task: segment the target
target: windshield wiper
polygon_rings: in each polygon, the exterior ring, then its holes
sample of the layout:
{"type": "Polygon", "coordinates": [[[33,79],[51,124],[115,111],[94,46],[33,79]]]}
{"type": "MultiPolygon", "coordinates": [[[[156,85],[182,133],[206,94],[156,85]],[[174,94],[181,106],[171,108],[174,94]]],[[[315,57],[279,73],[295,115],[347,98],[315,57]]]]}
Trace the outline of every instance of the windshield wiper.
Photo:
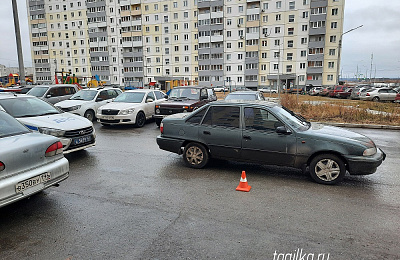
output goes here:
{"type": "Polygon", "coordinates": [[[77,98],[71,98],[71,100],[86,100],[83,98],[79,97],[77,98]]]}
{"type": "MultiPolygon", "coordinates": [[[[48,112],[40,115],[40,116],[49,115],[55,114],[59,114],[58,110],[57,112],[53,111],[54,112],[48,112]]],[[[39,115],[38,114],[38,116],[39,116],[39,115]]]]}

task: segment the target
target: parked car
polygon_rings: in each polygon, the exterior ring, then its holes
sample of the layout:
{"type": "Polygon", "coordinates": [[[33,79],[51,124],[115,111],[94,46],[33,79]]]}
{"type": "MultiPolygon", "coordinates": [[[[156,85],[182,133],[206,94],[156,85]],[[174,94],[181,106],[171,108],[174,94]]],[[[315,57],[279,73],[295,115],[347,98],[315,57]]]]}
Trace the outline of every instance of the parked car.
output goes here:
{"type": "Polygon", "coordinates": [[[74,94],[80,90],[80,89],[77,85],[73,84],[58,84],[54,85],[41,85],[33,87],[32,89],[27,92],[27,94],[40,98],[52,104],[68,99],[74,94]]]}
{"type": "Polygon", "coordinates": [[[328,96],[329,93],[331,93],[329,92],[335,88],[333,87],[325,87],[327,88],[323,88],[319,94],[321,96],[328,96]]]}
{"type": "Polygon", "coordinates": [[[263,95],[260,91],[236,91],[228,94],[225,98],[225,100],[265,100],[264,96],[263,95]]]}
{"type": "Polygon", "coordinates": [[[396,97],[395,98],[395,102],[399,102],[400,104],[400,93],[397,93],[396,97]]]}
{"type": "Polygon", "coordinates": [[[349,98],[353,90],[353,88],[352,87],[348,87],[343,90],[344,91],[339,91],[335,93],[335,97],[338,98],[346,99],[349,98]]]}
{"type": "Polygon", "coordinates": [[[348,87],[341,85],[337,85],[339,86],[336,86],[332,89],[330,89],[328,95],[326,96],[331,97],[337,97],[337,93],[342,92],[344,92],[347,88],[348,87]]]}
{"type": "Polygon", "coordinates": [[[128,90],[116,97],[114,101],[98,108],[96,116],[101,124],[106,125],[131,124],[140,127],[144,127],[146,120],[150,119],[154,113],[156,105],[165,100],[165,93],[158,90],[144,89],[137,89],[135,90],[128,90]]]}
{"type": "Polygon", "coordinates": [[[370,89],[372,88],[369,86],[360,86],[362,87],[357,87],[352,91],[350,95],[350,99],[351,99],[355,100],[360,99],[360,95],[364,92],[365,92],[370,89]]]}
{"type": "Polygon", "coordinates": [[[258,91],[262,92],[263,93],[277,93],[277,89],[274,89],[270,87],[266,87],[258,89],[258,91]]]}
{"type": "Polygon", "coordinates": [[[308,93],[310,95],[314,96],[319,95],[319,94],[322,90],[324,88],[320,87],[313,87],[313,89],[312,87],[308,93]]]}
{"type": "Polygon", "coordinates": [[[153,116],[157,125],[160,126],[162,119],[169,115],[184,112],[190,112],[210,102],[218,100],[213,89],[204,87],[196,86],[191,86],[189,87],[176,87],[171,90],[166,101],[161,102],[156,105],[155,112],[153,116]]]}
{"type": "Polygon", "coordinates": [[[94,146],[96,137],[94,128],[92,122],[83,117],[62,111],[50,104],[42,100],[35,97],[23,94],[11,94],[7,95],[0,95],[0,110],[4,111],[11,115],[30,129],[42,133],[59,137],[63,147],[64,153],[68,153],[88,148],[94,146]]]}
{"type": "Polygon", "coordinates": [[[95,118],[96,112],[98,108],[110,102],[123,92],[118,88],[98,88],[96,89],[83,89],[79,91],[67,100],[62,101],[55,104],[55,106],[61,109],[66,112],[70,112],[85,117],[92,122],[95,118]]]}
{"type": "Polygon", "coordinates": [[[5,112],[0,111],[0,207],[1,207],[30,196],[59,183],[67,178],[69,174],[69,164],[67,159],[63,156],[62,149],[62,145],[58,138],[51,136],[31,132],[31,131],[5,112]]]}
{"type": "Polygon", "coordinates": [[[213,88],[215,92],[226,92],[230,90],[226,87],[220,86],[215,87],[213,88]]]}
{"type": "Polygon", "coordinates": [[[384,101],[395,101],[396,95],[397,97],[397,92],[391,88],[372,88],[374,89],[369,89],[369,90],[361,94],[360,97],[361,100],[371,100],[375,102],[384,101]]]}
{"type": "Polygon", "coordinates": [[[187,166],[195,168],[202,168],[206,166],[210,158],[216,158],[298,168],[304,170],[308,168],[311,176],[316,182],[326,184],[333,184],[341,181],[347,170],[351,175],[362,174],[373,174],[385,158],[386,154],[376,147],[373,141],[366,136],[340,128],[307,122],[304,118],[277,104],[263,101],[235,102],[218,101],[209,104],[189,114],[178,114],[164,119],[160,127],[161,134],[156,138],[160,149],[179,154],[183,154],[183,160],[187,166]]]}

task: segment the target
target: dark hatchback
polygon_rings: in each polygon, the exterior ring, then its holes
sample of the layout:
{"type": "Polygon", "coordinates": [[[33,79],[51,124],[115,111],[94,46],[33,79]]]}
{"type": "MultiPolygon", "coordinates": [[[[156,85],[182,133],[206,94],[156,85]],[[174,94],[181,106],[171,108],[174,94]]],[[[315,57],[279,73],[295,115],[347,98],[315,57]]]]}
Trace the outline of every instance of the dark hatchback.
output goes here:
{"type": "Polygon", "coordinates": [[[309,122],[302,117],[277,104],[263,101],[241,102],[223,102],[219,101],[208,104],[192,113],[180,114],[173,115],[165,118],[160,127],[161,135],[156,138],[160,149],[183,155],[185,164],[194,168],[203,168],[211,158],[260,163],[270,165],[287,166],[305,170],[309,169],[310,175],[316,182],[326,184],[334,184],[342,180],[347,170],[351,175],[364,175],[374,173],[385,158],[385,153],[376,147],[373,141],[366,136],[350,131],[335,127],[309,122]]]}

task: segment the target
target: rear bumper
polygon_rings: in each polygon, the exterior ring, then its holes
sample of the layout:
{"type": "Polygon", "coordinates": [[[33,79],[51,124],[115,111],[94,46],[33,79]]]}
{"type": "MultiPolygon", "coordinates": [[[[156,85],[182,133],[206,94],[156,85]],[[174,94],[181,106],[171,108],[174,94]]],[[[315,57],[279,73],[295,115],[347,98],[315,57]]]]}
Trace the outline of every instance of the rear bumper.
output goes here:
{"type": "Polygon", "coordinates": [[[14,202],[30,196],[58,183],[68,178],[69,174],[69,161],[64,157],[58,160],[40,167],[2,179],[0,181],[0,207],[7,205],[14,202]],[[51,173],[51,179],[48,181],[32,187],[21,192],[16,192],[16,186],[18,183],[31,178],[47,172],[51,173]]]}
{"type": "Polygon", "coordinates": [[[157,143],[160,149],[171,152],[179,154],[182,154],[182,150],[181,147],[182,147],[185,140],[176,139],[172,138],[167,138],[160,135],[161,136],[157,136],[157,143]]]}
{"type": "Polygon", "coordinates": [[[349,173],[352,175],[365,175],[372,174],[376,171],[377,167],[381,165],[381,163],[385,160],[386,156],[386,155],[382,150],[378,148],[376,154],[372,156],[364,156],[350,157],[346,157],[348,163],[349,169],[349,173]]]}

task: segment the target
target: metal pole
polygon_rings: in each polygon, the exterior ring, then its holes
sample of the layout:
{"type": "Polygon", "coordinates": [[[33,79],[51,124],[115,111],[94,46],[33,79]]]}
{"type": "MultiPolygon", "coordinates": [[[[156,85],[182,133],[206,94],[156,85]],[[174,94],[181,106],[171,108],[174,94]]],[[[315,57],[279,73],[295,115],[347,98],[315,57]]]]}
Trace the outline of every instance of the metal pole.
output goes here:
{"type": "Polygon", "coordinates": [[[20,84],[21,86],[25,86],[25,71],[23,59],[22,49],[20,31],[18,13],[17,3],[16,0],[12,0],[13,13],[14,21],[15,34],[16,38],[17,49],[19,68],[20,84]]]}

